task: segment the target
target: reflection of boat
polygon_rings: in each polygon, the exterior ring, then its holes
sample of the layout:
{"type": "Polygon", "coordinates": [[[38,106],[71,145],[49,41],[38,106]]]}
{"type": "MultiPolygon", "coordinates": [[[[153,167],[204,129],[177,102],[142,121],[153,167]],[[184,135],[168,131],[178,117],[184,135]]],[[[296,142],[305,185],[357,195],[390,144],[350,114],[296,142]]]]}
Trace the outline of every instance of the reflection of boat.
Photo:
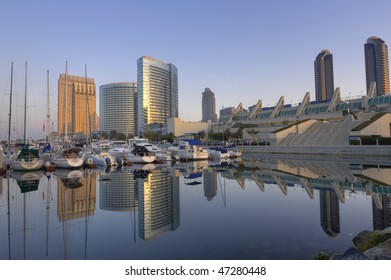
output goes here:
{"type": "Polygon", "coordinates": [[[37,190],[40,182],[40,180],[43,175],[43,171],[38,170],[36,171],[30,171],[26,172],[20,171],[14,171],[12,172],[12,176],[16,181],[21,190],[22,194],[23,193],[29,192],[37,190]]]}
{"type": "Polygon", "coordinates": [[[202,184],[202,172],[198,172],[196,173],[191,173],[188,175],[184,176],[184,183],[187,185],[195,185],[202,184]]]}
{"type": "Polygon", "coordinates": [[[54,175],[58,177],[66,188],[71,188],[73,189],[78,188],[83,186],[83,175],[82,171],[77,169],[73,170],[61,169],[59,169],[54,172],[54,175]]]}
{"type": "Polygon", "coordinates": [[[155,161],[156,160],[156,156],[151,154],[145,146],[135,146],[133,150],[130,152],[126,154],[126,160],[131,162],[134,163],[151,163],[155,161]]]}

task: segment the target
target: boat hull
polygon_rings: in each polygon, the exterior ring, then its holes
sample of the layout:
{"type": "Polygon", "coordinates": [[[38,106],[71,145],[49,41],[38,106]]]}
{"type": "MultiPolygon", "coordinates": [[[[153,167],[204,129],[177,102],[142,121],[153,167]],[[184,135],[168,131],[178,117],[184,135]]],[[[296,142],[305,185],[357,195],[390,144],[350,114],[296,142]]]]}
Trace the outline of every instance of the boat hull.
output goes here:
{"type": "Polygon", "coordinates": [[[77,168],[82,167],[84,163],[84,159],[82,158],[69,158],[71,159],[65,158],[60,158],[56,159],[53,159],[52,163],[54,164],[56,168],[66,168],[64,169],[71,168],[77,168]]]}
{"type": "Polygon", "coordinates": [[[34,159],[30,161],[26,161],[23,159],[18,159],[12,162],[12,169],[18,171],[32,171],[42,169],[43,165],[43,160],[41,159],[34,159]]]}
{"type": "Polygon", "coordinates": [[[129,154],[126,156],[126,160],[131,162],[134,163],[151,163],[155,161],[156,160],[156,156],[150,155],[143,155],[145,156],[129,154]]]}

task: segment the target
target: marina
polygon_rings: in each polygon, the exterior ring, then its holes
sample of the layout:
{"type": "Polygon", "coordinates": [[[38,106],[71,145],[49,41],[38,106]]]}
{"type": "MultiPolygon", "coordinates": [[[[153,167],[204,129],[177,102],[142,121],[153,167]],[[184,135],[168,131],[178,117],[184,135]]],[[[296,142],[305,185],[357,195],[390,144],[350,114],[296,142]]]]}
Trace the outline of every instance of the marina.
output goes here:
{"type": "Polygon", "coordinates": [[[391,192],[391,167],[387,161],[377,159],[329,157],[322,160],[308,157],[274,155],[269,157],[248,155],[241,159],[218,161],[201,160],[197,161],[125,166],[105,169],[58,169],[53,172],[37,171],[25,172],[8,170],[0,181],[0,259],[5,260],[81,260],[184,259],[236,259],[307,260],[314,259],[319,252],[342,253],[352,246],[352,238],[363,230],[380,230],[390,226],[391,192]]]}

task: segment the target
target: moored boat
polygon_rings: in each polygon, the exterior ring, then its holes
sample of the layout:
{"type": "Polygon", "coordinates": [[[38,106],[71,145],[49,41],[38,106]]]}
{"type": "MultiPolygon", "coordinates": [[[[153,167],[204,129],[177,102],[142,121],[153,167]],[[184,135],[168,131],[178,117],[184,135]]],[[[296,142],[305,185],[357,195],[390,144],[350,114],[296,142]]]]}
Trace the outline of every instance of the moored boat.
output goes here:
{"type": "Polygon", "coordinates": [[[155,161],[157,159],[156,156],[151,154],[146,147],[142,146],[135,146],[134,149],[126,154],[126,160],[131,162],[134,163],[151,163],[155,161]]]}
{"type": "Polygon", "coordinates": [[[57,168],[78,168],[83,166],[84,162],[84,153],[82,149],[77,147],[72,147],[64,149],[60,154],[59,154],[53,157],[52,162],[55,166],[57,168]]]}
{"type": "Polygon", "coordinates": [[[180,142],[178,148],[176,152],[179,158],[179,160],[185,161],[190,160],[204,160],[209,159],[209,155],[208,151],[204,148],[201,141],[199,140],[192,139],[188,139],[180,142]]]}

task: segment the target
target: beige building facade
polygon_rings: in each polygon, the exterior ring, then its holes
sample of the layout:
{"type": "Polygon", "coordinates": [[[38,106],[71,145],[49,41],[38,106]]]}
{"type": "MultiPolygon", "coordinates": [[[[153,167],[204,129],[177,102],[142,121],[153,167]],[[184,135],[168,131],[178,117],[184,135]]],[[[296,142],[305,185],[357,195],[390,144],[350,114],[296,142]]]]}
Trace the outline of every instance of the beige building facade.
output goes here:
{"type": "Polygon", "coordinates": [[[77,137],[84,136],[97,129],[97,122],[98,120],[96,110],[96,86],[93,78],[88,78],[63,74],[60,74],[58,82],[58,133],[59,137],[63,138],[65,134],[77,136],[77,137]]]}
{"type": "Polygon", "coordinates": [[[173,133],[175,137],[178,137],[184,134],[189,133],[199,133],[200,131],[204,131],[207,136],[208,132],[212,129],[212,125],[211,121],[205,122],[185,122],[180,119],[182,118],[172,118],[167,120],[167,133],[173,133]]]}

